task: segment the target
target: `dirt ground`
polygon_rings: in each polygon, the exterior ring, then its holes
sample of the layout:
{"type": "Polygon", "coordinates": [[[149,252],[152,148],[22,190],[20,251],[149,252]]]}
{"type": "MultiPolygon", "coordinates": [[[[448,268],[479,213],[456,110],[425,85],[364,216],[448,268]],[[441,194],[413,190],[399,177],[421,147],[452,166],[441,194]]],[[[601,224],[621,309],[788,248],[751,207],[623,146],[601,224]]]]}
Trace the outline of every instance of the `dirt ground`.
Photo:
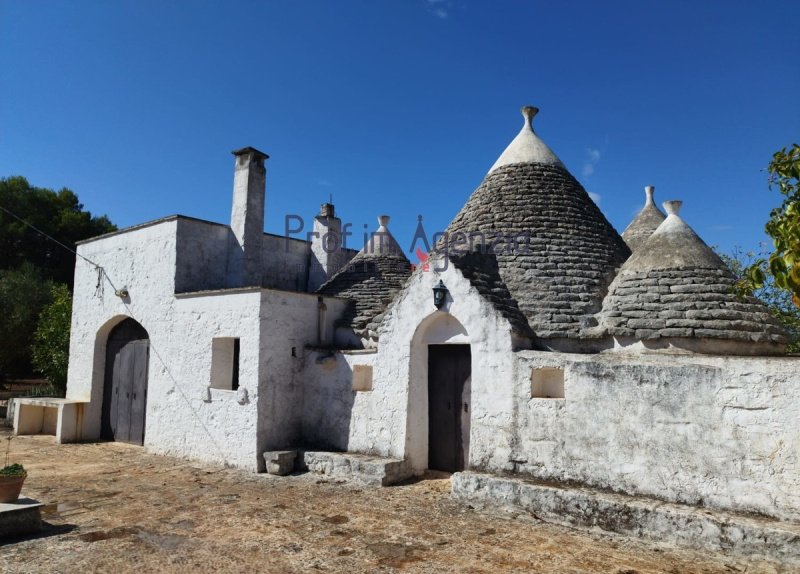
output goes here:
{"type": "MultiPolygon", "coordinates": [[[[43,513],[47,529],[38,537],[0,542],[0,571],[9,573],[136,572],[432,572],[652,573],[781,572],[779,567],[724,555],[712,555],[655,545],[619,536],[560,527],[503,511],[483,512],[450,500],[447,477],[430,477],[400,486],[381,488],[336,483],[308,474],[280,478],[220,468],[174,458],[147,454],[142,448],[116,443],[55,445],[51,436],[21,436],[12,441],[12,462],[22,462],[30,473],[23,493],[47,504],[43,513]]],[[[0,439],[10,434],[3,428],[0,439]]]]}

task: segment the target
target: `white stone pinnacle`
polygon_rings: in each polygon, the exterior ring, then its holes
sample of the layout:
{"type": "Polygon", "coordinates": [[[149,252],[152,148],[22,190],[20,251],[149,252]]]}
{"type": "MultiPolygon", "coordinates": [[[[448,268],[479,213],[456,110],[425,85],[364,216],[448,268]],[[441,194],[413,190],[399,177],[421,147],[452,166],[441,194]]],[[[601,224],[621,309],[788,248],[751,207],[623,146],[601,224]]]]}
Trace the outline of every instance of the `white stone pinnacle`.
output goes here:
{"type": "Polygon", "coordinates": [[[538,108],[531,106],[524,106],[521,111],[524,118],[524,123],[520,132],[508,146],[491,168],[489,173],[502,166],[520,163],[535,163],[557,165],[563,166],[562,162],[554,153],[534,132],[532,124],[533,119],[538,112],[538,108]]]}

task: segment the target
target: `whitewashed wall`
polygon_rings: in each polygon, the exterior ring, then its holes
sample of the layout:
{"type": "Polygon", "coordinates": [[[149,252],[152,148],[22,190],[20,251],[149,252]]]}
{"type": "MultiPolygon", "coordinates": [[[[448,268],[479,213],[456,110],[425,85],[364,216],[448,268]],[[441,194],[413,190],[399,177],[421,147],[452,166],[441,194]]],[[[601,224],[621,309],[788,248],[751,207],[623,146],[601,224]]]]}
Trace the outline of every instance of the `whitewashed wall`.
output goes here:
{"type": "Polygon", "coordinates": [[[347,351],[343,352],[330,350],[308,349],[304,357],[303,373],[302,442],[308,447],[321,450],[355,450],[350,446],[359,440],[353,433],[363,432],[366,427],[373,391],[356,392],[352,390],[352,374],[354,365],[373,365],[376,355],[375,351],[347,351]]]}
{"type": "Polygon", "coordinates": [[[174,291],[178,293],[227,288],[230,282],[227,272],[228,254],[232,233],[229,226],[189,218],[179,217],[177,221],[175,286],[174,291]]]}
{"type": "Polygon", "coordinates": [[[768,514],[783,518],[800,519],[800,360],[796,358],[746,358],[738,357],[602,355],[586,356],[526,351],[518,353],[513,416],[516,421],[514,447],[508,462],[483,465],[487,471],[514,469],[547,480],[570,480],[629,493],[650,495],[666,500],[768,514]],[[543,366],[565,367],[565,399],[532,399],[530,395],[531,368],[543,366]]]}
{"type": "Polygon", "coordinates": [[[416,272],[387,312],[383,322],[377,354],[362,353],[350,354],[313,352],[307,355],[305,370],[304,435],[324,446],[326,437],[332,437],[331,446],[341,449],[409,459],[418,473],[426,468],[428,443],[427,344],[470,343],[472,355],[472,434],[475,445],[469,459],[478,461],[505,460],[511,446],[487,448],[489,441],[480,439],[484,434],[494,436],[503,428],[508,441],[512,398],[513,368],[512,343],[509,324],[469,283],[453,265],[441,272],[416,272]],[[350,387],[352,367],[357,364],[373,364],[373,391],[353,392],[350,387]],[[451,292],[444,309],[438,312],[433,304],[432,288],[441,278],[451,292]],[[313,428],[319,424],[324,425],[317,431],[313,428]]]}
{"type": "MultiPolygon", "coordinates": [[[[145,445],[149,450],[253,469],[257,468],[256,437],[261,292],[257,289],[199,297],[186,295],[176,298],[173,292],[176,274],[176,248],[180,220],[172,219],[81,245],[79,252],[103,267],[114,285],[127,288],[130,294],[128,301],[118,298],[109,284],[95,297],[97,274],[92,266],[80,259],[77,263],[67,397],[91,401],[84,418],[83,439],[99,438],[103,387],[106,337],[115,324],[127,317],[137,320],[148,332],[150,339],[145,445]],[[249,390],[250,400],[240,405],[235,392],[214,390],[208,395],[211,365],[211,341],[213,337],[241,337],[240,386],[249,390]]],[[[198,265],[206,264],[203,258],[197,258],[198,265]]]]}
{"type": "MultiPolygon", "coordinates": [[[[334,319],[340,315],[346,305],[344,301],[332,298],[322,298],[326,310],[320,315],[319,297],[315,295],[263,289],[260,319],[261,338],[259,382],[258,424],[257,443],[259,452],[296,446],[301,440],[303,408],[303,366],[306,347],[310,345],[324,345],[332,340],[334,319]]],[[[263,460],[259,460],[259,468],[263,468],[263,460]]]]}
{"type": "Polygon", "coordinates": [[[307,285],[308,275],[308,267],[310,259],[310,247],[307,242],[287,237],[269,234],[264,234],[263,239],[262,264],[263,273],[262,284],[266,287],[291,291],[304,291],[307,285]]]}

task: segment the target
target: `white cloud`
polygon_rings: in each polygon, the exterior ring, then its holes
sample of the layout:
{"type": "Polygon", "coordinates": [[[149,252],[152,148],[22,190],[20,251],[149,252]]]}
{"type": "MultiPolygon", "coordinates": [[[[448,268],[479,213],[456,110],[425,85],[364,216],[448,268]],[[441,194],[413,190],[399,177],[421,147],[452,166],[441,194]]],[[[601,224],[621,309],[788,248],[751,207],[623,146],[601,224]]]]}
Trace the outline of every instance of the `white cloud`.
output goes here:
{"type": "Polygon", "coordinates": [[[453,3],[452,0],[425,0],[428,10],[439,18],[444,19],[448,18],[450,9],[451,9],[453,3]]]}
{"type": "Polygon", "coordinates": [[[582,170],[583,177],[589,177],[595,172],[595,167],[601,158],[601,154],[600,150],[592,148],[587,148],[587,158],[583,165],[582,170]]]}
{"type": "Polygon", "coordinates": [[[597,204],[599,204],[601,200],[601,195],[597,193],[593,192],[588,192],[588,194],[593,201],[597,204]]]}
{"type": "Polygon", "coordinates": [[[332,186],[332,184],[329,180],[321,178],[316,178],[315,181],[316,184],[324,187],[328,187],[332,186]]]}

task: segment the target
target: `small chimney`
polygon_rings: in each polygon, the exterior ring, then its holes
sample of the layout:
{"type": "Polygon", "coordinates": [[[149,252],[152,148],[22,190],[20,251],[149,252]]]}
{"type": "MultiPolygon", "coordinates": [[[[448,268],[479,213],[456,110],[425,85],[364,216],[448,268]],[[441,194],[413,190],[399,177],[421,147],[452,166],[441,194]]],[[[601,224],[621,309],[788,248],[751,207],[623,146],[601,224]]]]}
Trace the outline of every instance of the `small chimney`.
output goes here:
{"type": "Polygon", "coordinates": [[[677,216],[679,215],[679,212],[683,202],[679,200],[673,200],[669,201],[666,201],[662,204],[668,216],[674,215],[677,216]]]}
{"type": "Polygon", "coordinates": [[[231,222],[233,241],[228,267],[229,286],[260,286],[262,281],[262,258],[265,208],[265,188],[266,174],[265,161],[269,156],[251,147],[246,147],[232,152],[235,157],[235,165],[231,222]]]}
{"type": "Polygon", "coordinates": [[[344,253],[342,248],[341,219],[335,216],[335,209],[333,203],[322,203],[320,213],[314,219],[313,235],[311,237],[308,283],[307,287],[309,292],[314,292],[337,272],[344,263],[344,253]]]}
{"type": "Polygon", "coordinates": [[[654,205],[654,195],[655,187],[653,186],[646,186],[645,189],[646,199],[645,206],[650,205],[654,205]]]}

